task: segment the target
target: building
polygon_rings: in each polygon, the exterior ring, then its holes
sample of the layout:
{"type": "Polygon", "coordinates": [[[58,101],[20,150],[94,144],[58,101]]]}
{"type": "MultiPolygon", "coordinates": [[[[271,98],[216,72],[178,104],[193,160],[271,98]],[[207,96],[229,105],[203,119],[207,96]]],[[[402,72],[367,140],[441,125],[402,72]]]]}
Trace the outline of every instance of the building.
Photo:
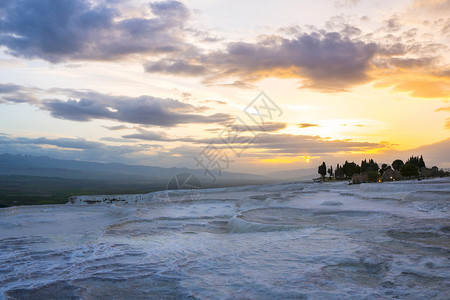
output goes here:
{"type": "Polygon", "coordinates": [[[439,176],[439,172],[438,167],[434,166],[430,169],[425,167],[420,168],[419,172],[419,176],[424,178],[429,177],[437,177],[439,176]]]}
{"type": "Polygon", "coordinates": [[[362,183],[369,182],[369,177],[368,172],[363,172],[365,173],[357,174],[353,174],[352,179],[352,181],[355,185],[356,184],[362,183]]]}
{"type": "Polygon", "coordinates": [[[392,181],[401,180],[402,178],[400,172],[396,171],[389,167],[389,168],[384,171],[382,177],[384,182],[385,181],[392,181]]]}

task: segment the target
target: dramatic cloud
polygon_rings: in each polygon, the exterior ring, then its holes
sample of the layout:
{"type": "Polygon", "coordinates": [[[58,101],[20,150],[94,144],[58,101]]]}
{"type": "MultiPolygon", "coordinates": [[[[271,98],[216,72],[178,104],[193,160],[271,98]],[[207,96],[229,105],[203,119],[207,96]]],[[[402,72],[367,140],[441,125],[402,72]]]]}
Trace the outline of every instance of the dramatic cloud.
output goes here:
{"type": "Polygon", "coordinates": [[[260,133],[253,139],[249,139],[241,135],[233,142],[223,140],[219,137],[213,140],[205,139],[193,141],[195,143],[211,144],[216,148],[222,151],[229,151],[229,155],[235,155],[231,152],[230,147],[238,151],[248,151],[253,158],[265,158],[279,156],[336,155],[340,153],[363,152],[368,150],[381,149],[387,146],[381,143],[357,142],[346,140],[335,140],[325,139],[319,136],[298,135],[286,134],[260,133]]]}
{"type": "MultiPolygon", "coordinates": [[[[125,135],[121,138],[130,139],[136,139],[150,141],[168,141],[172,142],[177,141],[181,142],[200,143],[209,144],[213,139],[208,138],[204,139],[198,139],[190,137],[168,137],[164,132],[158,131],[150,131],[140,128],[135,128],[139,133],[125,135]]],[[[246,127],[229,125],[227,127],[219,128],[207,129],[206,131],[214,132],[218,133],[222,131],[226,128],[234,130],[240,133],[253,132],[275,132],[282,129],[286,128],[287,123],[269,122],[265,123],[263,128],[257,125],[247,125],[246,127]]]]}
{"type": "MultiPolygon", "coordinates": [[[[246,149],[252,152],[252,156],[256,157],[263,156],[270,154],[294,156],[303,155],[322,155],[346,152],[357,152],[383,148],[387,145],[379,143],[361,142],[357,142],[346,140],[331,140],[322,138],[319,136],[297,135],[276,133],[260,133],[256,134],[241,130],[237,138],[231,142],[227,140],[226,134],[220,137],[198,139],[190,137],[175,137],[169,136],[163,132],[145,130],[137,128],[139,133],[122,136],[126,139],[136,139],[148,141],[169,142],[184,142],[194,144],[211,144],[218,149],[226,149],[230,146],[235,149],[246,149]],[[247,141],[251,141],[249,145],[247,141]]],[[[181,149],[179,154],[184,155],[181,149]]]]}
{"type": "Polygon", "coordinates": [[[44,101],[42,105],[42,109],[50,111],[51,115],[56,118],[83,122],[98,119],[112,120],[136,124],[164,126],[175,126],[181,124],[196,123],[200,124],[221,123],[231,120],[232,116],[222,113],[211,115],[203,115],[199,113],[205,108],[200,109],[190,104],[185,103],[172,99],[162,99],[149,96],[143,96],[135,98],[125,97],[111,96],[94,93],[88,93],[76,100],[72,99],[65,101],[57,99],[44,101]]]}
{"type": "MultiPolygon", "coordinates": [[[[121,154],[138,155],[149,150],[154,150],[162,147],[158,145],[138,144],[129,145],[113,146],[101,142],[91,141],[81,138],[48,138],[44,137],[32,138],[0,136],[0,151],[12,153],[30,153],[35,155],[40,154],[63,154],[70,158],[88,158],[98,156],[103,156],[102,151],[106,151],[109,158],[117,156],[121,154]],[[49,148],[46,146],[54,146],[54,148],[49,148]]],[[[303,155],[324,155],[345,152],[355,152],[381,148],[382,144],[362,142],[357,142],[337,140],[327,140],[317,136],[260,133],[254,141],[248,148],[252,149],[252,156],[257,157],[265,157],[269,154],[294,156],[303,155]]],[[[138,129],[139,133],[126,136],[120,142],[126,142],[126,139],[137,139],[155,142],[190,142],[194,144],[209,144],[214,140],[210,139],[197,139],[186,137],[181,138],[175,137],[169,137],[164,132],[150,131],[138,129]]],[[[188,146],[177,147],[169,151],[181,156],[192,155],[192,151],[197,154],[202,148],[188,146]]],[[[214,142],[215,146],[222,149],[228,149],[227,145],[218,138],[214,142]]],[[[233,147],[237,149],[243,147],[237,140],[233,147]]]]}
{"type": "MultiPolygon", "coordinates": [[[[71,1],[67,0],[19,0],[0,2],[0,44],[12,55],[27,58],[39,58],[52,62],[83,60],[116,60],[128,55],[141,54],[140,59],[146,59],[144,66],[145,72],[178,76],[193,76],[201,78],[204,84],[246,88],[253,88],[255,82],[270,77],[299,79],[303,88],[309,88],[324,92],[335,92],[346,91],[350,88],[374,80],[384,72],[395,69],[421,71],[431,75],[425,69],[438,63],[439,51],[443,51],[443,45],[427,42],[423,44],[416,40],[418,28],[408,28],[397,14],[385,20],[377,31],[364,35],[361,29],[349,23],[341,16],[331,18],[324,29],[313,28],[308,32],[295,28],[281,30],[279,35],[266,35],[259,38],[257,42],[224,42],[224,48],[216,47],[212,50],[193,44],[197,38],[206,39],[204,30],[188,27],[191,12],[183,3],[176,1],[150,2],[148,9],[141,10],[139,15],[128,12],[120,1],[90,0],[71,1]]],[[[390,77],[388,83],[380,82],[378,86],[395,86],[394,91],[411,91],[410,96],[423,97],[429,93],[420,88],[412,89],[416,82],[397,82],[390,77]]],[[[435,0],[431,5],[419,0],[413,4],[414,10],[421,7],[438,11],[448,9],[448,2],[435,0]]],[[[436,88],[442,92],[436,92],[433,97],[445,97],[445,83],[430,83],[423,89],[436,88]]],[[[436,25],[444,36],[450,28],[450,20],[441,18],[436,25]]],[[[334,3],[339,7],[351,7],[357,5],[358,0],[341,0],[334,3]]],[[[16,97],[16,102],[31,102],[23,97],[16,97]]]]}
{"type": "Polygon", "coordinates": [[[186,48],[182,37],[184,24],[189,16],[189,12],[182,2],[174,1],[151,2],[150,7],[154,17],[132,17],[122,16],[119,11],[114,5],[116,1],[88,0],[18,0],[16,1],[1,1],[0,10],[0,44],[6,47],[10,53],[16,56],[28,58],[40,58],[52,62],[58,62],[68,60],[107,60],[116,59],[126,55],[138,53],[173,53],[186,48]]]}
{"type": "MultiPolygon", "coordinates": [[[[144,66],[145,72],[177,76],[193,76],[201,78],[204,84],[244,88],[255,88],[254,83],[268,77],[299,79],[302,88],[309,88],[324,92],[340,92],[382,77],[376,86],[383,87],[394,86],[394,91],[409,92],[412,97],[426,97],[431,89],[438,90],[430,97],[447,97],[446,79],[426,78],[427,83],[414,88],[418,80],[411,80],[405,73],[395,78],[384,73],[397,70],[420,71],[423,76],[437,76],[430,73],[430,65],[436,69],[440,55],[439,51],[448,51],[445,46],[428,40],[421,44],[418,26],[412,27],[398,14],[385,19],[379,29],[365,34],[357,25],[351,24],[342,16],[332,17],[325,25],[325,30],[309,26],[309,31],[302,31],[298,27],[284,28],[273,35],[269,34],[259,37],[257,42],[227,41],[221,46],[208,49],[194,43],[199,40],[218,41],[204,30],[187,26],[191,16],[189,9],[182,3],[175,0],[152,2],[137,14],[135,5],[132,9],[120,1],[94,0],[18,0],[0,2],[0,44],[12,55],[25,58],[39,58],[52,62],[84,60],[116,60],[127,56],[139,54],[139,59],[146,60],[144,66]]],[[[415,1],[409,11],[423,11],[431,14],[449,11],[448,1],[434,0],[430,1],[415,1]]],[[[450,31],[450,18],[441,18],[423,23],[433,27],[445,37],[450,31]]],[[[359,0],[337,0],[335,4],[339,8],[356,6],[359,0]]],[[[10,102],[32,102],[21,95],[11,98],[10,102]]]]}
{"type": "Polygon", "coordinates": [[[211,115],[205,115],[201,114],[206,108],[202,107],[198,107],[172,99],[164,99],[148,96],[142,96],[134,98],[128,97],[111,96],[95,93],[77,93],[80,98],[65,101],[57,99],[44,101],[42,104],[42,109],[50,111],[52,116],[58,118],[76,121],[89,121],[95,119],[101,119],[112,120],[136,124],[164,126],[169,127],[181,124],[196,123],[200,124],[221,123],[231,120],[233,116],[223,113],[219,113],[211,115]]]}
{"type": "Polygon", "coordinates": [[[392,91],[397,92],[407,92],[411,97],[422,98],[446,98],[450,97],[450,89],[448,67],[440,54],[447,48],[439,44],[422,44],[414,41],[412,44],[404,43],[397,43],[391,46],[384,45],[379,51],[380,55],[375,61],[376,69],[371,73],[375,80],[374,86],[382,88],[392,87],[392,91]]]}
{"type": "Polygon", "coordinates": [[[211,144],[218,149],[229,149],[229,147],[236,149],[246,149],[251,152],[253,157],[264,156],[269,153],[276,154],[280,154],[289,156],[308,155],[312,154],[317,155],[323,155],[340,153],[345,152],[360,152],[369,150],[385,148],[389,145],[381,143],[361,142],[357,142],[349,140],[335,140],[325,139],[319,136],[299,135],[276,133],[259,133],[255,135],[244,132],[242,132],[232,141],[228,140],[226,134],[220,137],[213,139],[173,138],[167,138],[162,132],[151,132],[141,131],[141,134],[129,135],[123,137],[130,138],[134,138],[152,141],[173,141],[190,142],[196,144],[211,144]]]}
{"type": "MultiPolygon", "coordinates": [[[[350,23],[342,16],[333,17],[326,24],[325,29],[310,28],[310,32],[303,31],[296,27],[279,29],[279,35],[265,35],[258,38],[258,42],[227,42],[225,48],[211,51],[201,50],[186,52],[181,55],[167,57],[145,63],[145,70],[150,73],[168,74],[176,76],[190,76],[201,77],[204,84],[242,88],[254,88],[254,83],[268,77],[287,78],[296,78],[300,80],[302,88],[309,88],[324,92],[337,92],[346,91],[352,87],[372,81],[379,87],[393,86],[396,92],[409,92],[411,97],[423,97],[440,98],[448,96],[445,76],[440,75],[446,63],[442,61],[442,55],[447,49],[445,45],[435,42],[431,43],[420,38],[417,27],[412,27],[395,15],[384,21],[382,26],[373,32],[366,34],[358,27],[350,23]],[[413,72],[426,79],[413,80],[407,73],[413,72]],[[423,81],[422,85],[416,85],[418,81],[423,81]]],[[[445,31],[450,27],[450,23],[442,21],[437,25],[445,31]]],[[[358,1],[345,1],[352,6],[358,1]]]]}
{"type": "MultiPolygon", "coordinates": [[[[232,120],[233,116],[223,113],[219,113],[208,115],[203,113],[210,108],[203,106],[196,106],[173,99],[163,99],[145,95],[138,97],[114,96],[107,95],[94,92],[83,92],[67,89],[56,89],[42,90],[10,84],[0,84],[0,103],[17,103],[26,102],[34,104],[43,110],[49,111],[52,116],[56,118],[84,122],[90,121],[96,119],[110,120],[135,124],[146,125],[152,125],[169,127],[181,124],[222,124],[232,120]],[[43,95],[36,96],[38,93],[43,94],[53,93],[54,94],[60,94],[69,100],[54,99],[48,100],[42,100],[43,95]]],[[[113,127],[107,127],[107,129],[114,130],[127,129],[125,125],[113,127]]]]}
{"type": "Polygon", "coordinates": [[[190,75],[197,76],[209,72],[204,82],[210,84],[219,83],[220,79],[229,78],[239,78],[234,82],[243,85],[271,76],[276,77],[290,77],[303,79],[303,86],[328,91],[339,91],[344,90],[353,85],[362,83],[368,80],[367,72],[370,67],[370,62],[376,51],[376,45],[371,43],[351,39],[336,32],[315,32],[300,34],[292,39],[284,38],[280,36],[267,38],[257,43],[233,42],[229,43],[224,51],[218,51],[190,58],[188,62],[181,63],[180,60],[170,61],[166,59],[146,64],[146,71],[159,73],[179,75],[190,75]]]}
{"type": "Polygon", "coordinates": [[[366,151],[370,149],[376,149],[384,146],[377,143],[344,141],[342,140],[330,140],[324,139],[318,136],[297,135],[285,134],[276,134],[260,133],[255,140],[254,148],[266,149],[266,151],[274,153],[281,153],[291,155],[304,155],[313,154],[317,155],[321,154],[338,153],[345,151],[366,151]]]}
{"type": "Polygon", "coordinates": [[[169,142],[184,142],[198,144],[209,144],[214,139],[207,138],[199,139],[187,136],[183,137],[173,136],[161,131],[153,131],[147,130],[140,128],[135,128],[139,133],[130,134],[122,136],[123,139],[132,139],[148,141],[169,142]]]}

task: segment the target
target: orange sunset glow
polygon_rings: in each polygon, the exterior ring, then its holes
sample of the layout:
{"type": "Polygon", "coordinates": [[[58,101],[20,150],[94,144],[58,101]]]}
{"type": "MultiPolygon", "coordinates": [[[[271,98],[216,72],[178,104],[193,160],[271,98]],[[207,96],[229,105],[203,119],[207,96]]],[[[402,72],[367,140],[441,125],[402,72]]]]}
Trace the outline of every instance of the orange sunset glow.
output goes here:
{"type": "Polygon", "coordinates": [[[242,3],[233,20],[221,17],[225,11],[234,11],[232,4],[218,1],[214,6],[203,0],[186,2],[152,2],[129,0],[127,4],[83,1],[71,11],[62,6],[53,6],[42,16],[27,21],[40,31],[37,35],[18,14],[28,9],[31,14],[39,9],[11,3],[2,8],[0,123],[2,129],[1,152],[51,156],[56,158],[176,167],[199,167],[193,158],[212,142],[224,151],[231,146],[218,142],[220,133],[239,117],[247,124],[255,138],[226,170],[262,174],[268,171],[309,168],[325,160],[335,165],[344,159],[359,160],[369,156],[389,164],[393,158],[423,153],[431,164],[449,168],[449,120],[450,74],[448,1],[344,1],[308,3],[283,1],[274,9],[273,4],[259,5],[260,13],[256,16],[248,14],[256,1],[242,3]],[[275,103],[282,113],[265,118],[266,126],[259,128],[243,111],[262,91],[275,103]],[[90,12],[103,17],[104,23],[88,23],[82,30],[73,25],[90,12]],[[72,22],[60,24],[51,16],[59,13],[72,22]]]}

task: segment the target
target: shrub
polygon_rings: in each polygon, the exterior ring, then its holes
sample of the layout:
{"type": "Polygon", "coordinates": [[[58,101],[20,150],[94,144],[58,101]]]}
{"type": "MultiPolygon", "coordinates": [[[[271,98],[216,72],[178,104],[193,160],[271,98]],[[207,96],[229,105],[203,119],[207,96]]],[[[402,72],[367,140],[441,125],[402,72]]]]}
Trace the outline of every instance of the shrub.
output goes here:
{"type": "Polygon", "coordinates": [[[375,171],[372,171],[368,173],[368,181],[371,182],[377,182],[380,176],[380,174],[379,173],[375,171]]]}
{"type": "Polygon", "coordinates": [[[392,163],[392,168],[395,170],[400,171],[401,167],[405,164],[404,163],[402,160],[398,159],[396,160],[392,163]]]}
{"type": "Polygon", "coordinates": [[[405,177],[418,176],[418,171],[419,171],[417,166],[413,164],[409,163],[408,163],[404,165],[400,168],[401,175],[405,177]]]}

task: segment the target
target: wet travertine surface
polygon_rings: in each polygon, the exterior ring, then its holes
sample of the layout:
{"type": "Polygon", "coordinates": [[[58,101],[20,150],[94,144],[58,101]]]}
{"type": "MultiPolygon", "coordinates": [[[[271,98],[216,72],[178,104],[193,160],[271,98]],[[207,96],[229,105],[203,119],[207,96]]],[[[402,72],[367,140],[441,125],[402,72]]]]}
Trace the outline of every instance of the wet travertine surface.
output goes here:
{"type": "Polygon", "coordinates": [[[88,205],[81,196],[68,205],[0,208],[0,299],[303,299],[383,299],[387,298],[428,299],[447,299],[450,292],[450,221],[448,212],[450,201],[450,180],[436,180],[354,185],[343,183],[316,184],[298,183],[206,190],[193,199],[182,193],[156,193],[143,196],[130,196],[131,201],[93,201],[88,205]]]}

